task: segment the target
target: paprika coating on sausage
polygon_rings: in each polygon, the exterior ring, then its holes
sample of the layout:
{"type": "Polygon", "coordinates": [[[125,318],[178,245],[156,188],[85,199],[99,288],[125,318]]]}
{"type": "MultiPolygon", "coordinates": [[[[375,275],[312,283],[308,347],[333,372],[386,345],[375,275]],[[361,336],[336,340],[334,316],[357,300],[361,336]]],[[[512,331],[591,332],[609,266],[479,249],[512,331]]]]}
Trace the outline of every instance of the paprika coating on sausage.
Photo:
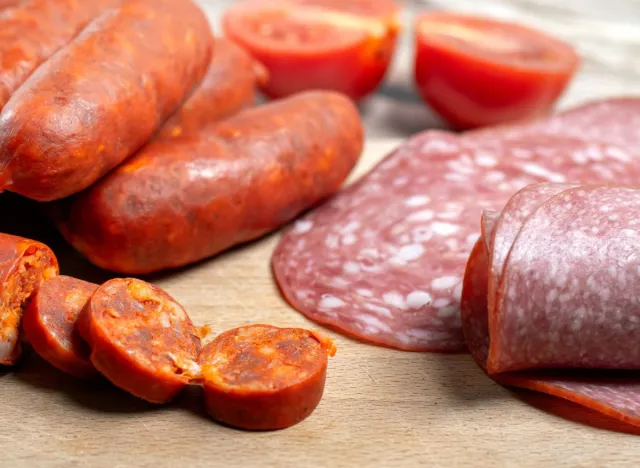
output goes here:
{"type": "Polygon", "coordinates": [[[58,262],[50,248],[38,242],[31,240],[6,234],[0,234],[0,365],[11,365],[15,363],[21,354],[20,336],[20,328],[23,312],[32,296],[38,289],[42,281],[55,277],[58,273],[58,262]]]}
{"type": "Polygon", "coordinates": [[[305,93],[244,111],[218,124],[206,127],[195,135],[152,143],[89,189],[52,207],[52,216],[65,238],[91,262],[103,268],[127,274],[142,274],[185,265],[209,257],[233,246],[259,237],[276,229],[337,192],[357,161],[363,149],[363,130],[357,109],[349,99],[337,93],[317,91],[305,93]]]}
{"type": "Polygon", "coordinates": [[[198,356],[200,349],[200,338],[186,311],[170,296],[158,287],[137,279],[112,279],[97,288],[81,312],[76,326],[81,337],[88,343],[91,350],[90,359],[95,368],[116,386],[140,398],[153,403],[165,403],[174,398],[194,376],[199,376],[198,356]]]}
{"type": "Polygon", "coordinates": [[[163,126],[159,132],[159,138],[171,138],[182,135],[193,133],[207,124],[217,121],[232,115],[242,109],[250,106],[255,102],[257,86],[264,84],[267,79],[267,70],[255,60],[241,47],[223,38],[217,38],[214,43],[214,54],[205,77],[202,82],[189,98],[163,126]]]}
{"type": "Polygon", "coordinates": [[[190,0],[132,0],[120,8],[108,10],[85,28],[79,36],[40,66],[12,96],[0,115],[0,190],[9,190],[39,201],[48,201],[65,197],[86,188],[141,147],[179,106],[205,75],[211,57],[213,40],[208,22],[202,11],[190,0]]]}
{"type": "Polygon", "coordinates": [[[91,296],[98,286],[78,279],[66,276],[58,276],[43,282],[25,310],[23,318],[23,329],[26,337],[33,348],[41,357],[60,370],[80,378],[95,377],[98,373],[91,363],[89,355],[90,350],[86,342],[81,339],[75,327],[79,314],[91,296]]]}
{"type": "Polygon", "coordinates": [[[111,7],[118,6],[122,0],[30,0],[20,3],[16,0],[0,0],[0,8],[14,5],[14,8],[2,11],[0,18],[0,80],[0,110],[4,106],[15,91],[39,65],[72,40],[86,25],[103,11],[111,7]]]}
{"type": "Polygon", "coordinates": [[[322,398],[329,355],[334,356],[337,349],[331,340],[317,333],[297,328],[282,328],[266,325],[252,325],[226,331],[204,347],[200,355],[206,407],[209,414],[216,420],[233,427],[250,430],[270,430],[281,429],[297,424],[312,413],[322,398]]]}

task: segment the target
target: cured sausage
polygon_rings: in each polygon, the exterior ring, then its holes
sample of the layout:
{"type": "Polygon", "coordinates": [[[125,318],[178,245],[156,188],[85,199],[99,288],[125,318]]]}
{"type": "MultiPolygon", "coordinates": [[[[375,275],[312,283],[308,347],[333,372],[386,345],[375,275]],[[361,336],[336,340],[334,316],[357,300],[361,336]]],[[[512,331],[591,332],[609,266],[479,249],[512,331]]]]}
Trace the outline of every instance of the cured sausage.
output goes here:
{"type": "Polygon", "coordinates": [[[20,2],[16,0],[0,1],[0,8],[14,5],[14,8],[2,11],[0,18],[0,55],[2,59],[0,66],[0,110],[4,106],[15,91],[39,65],[68,43],[93,19],[104,10],[120,4],[122,0],[31,0],[20,2]]]}
{"type": "Polygon", "coordinates": [[[35,241],[6,234],[0,234],[0,365],[13,365],[22,353],[19,338],[20,325],[24,309],[34,293],[44,280],[52,278],[58,274],[58,262],[53,252],[45,245],[35,241]]]}
{"type": "Polygon", "coordinates": [[[83,30],[80,35],[36,70],[11,98],[0,115],[0,190],[9,190],[39,201],[48,201],[68,196],[87,187],[142,146],[177,108],[204,76],[210,61],[213,41],[209,25],[202,11],[189,0],[160,0],[154,1],[134,0],[117,9],[107,11],[83,30]]]}
{"type": "Polygon", "coordinates": [[[23,320],[23,328],[26,338],[37,353],[56,368],[67,373],[81,378],[94,377],[97,373],[90,360],[90,350],[88,346],[80,337],[75,327],[78,316],[89,299],[98,286],[78,279],[66,276],[58,276],[44,282],[35,294],[24,313],[23,320]]]}
{"type": "Polygon", "coordinates": [[[233,246],[259,237],[281,226],[299,214],[336,193],[360,156],[363,146],[363,130],[357,110],[349,99],[333,92],[310,92],[242,112],[193,136],[152,143],[88,190],[53,207],[54,217],[65,238],[91,262],[103,268],[128,274],[142,274],[185,265],[209,257],[233,246]]]}
{"type": "Polygon", "coordinates": [[[529,184],[540,182],[637,184],[640,179],[640,111],[634,116],[632,109],[640,110],[640,100],[622,100],[595,104],[530,125],[538,130],[515,126],[463,136],[433,131],[418,135],[389,155],[367,175],[297,222],[285,233],[272,258],[274,275],[283,295],[292,306],[310,319],[366,341],[395,348],[414,351],[463,351],[466,347],[460,320],[460,298],[464,269],[479,232],[477,222],[483,210],[501,210],[512,194],[529,184]],[[563,136],[562,125],[568,129],[563,136]]]}
{"type": "Polygon", "coordinates": [[[308,330],[293,328],[280,328],[267,325],[252,325],[226,331],[204,347],[200,356],[204,389],[206,409],[215,420],[237,428],[252,430],[269,430],[282,429],[298,423],[310,415],[320,402],[324,389],[329,355],[334,356],[337,349],[331,340],[308,330]]]}
{"type": "Polygon", "coordinates": [[[205,78],[195,91],[179,110],[165,123],[159,132],[160,137],[173,137],[193,133],[208,124],[230,116],[242,109],[250,106],[255,102],[257,86],[263,84],[267,78],[267,73],[263,66],[253,59],[244,49],[225,39],[219,38],[215,42],[215,52],[205,78]]]}
{"type": "Polygon", "coordinates": [[[628,423],[640,426],[640,379],[619,371],[640,369],[640,313],[636,293],[639,287],[640,257],[636,254],[640,223],[636,215],[640,206],[640,190],[613,186],[573,186],[553,184],[538,184],[526,187],[512,198],[501,213],[486,213],[483,218],[483,234],[476,244],[467,265],[462,296],[462,321],[469,348],[476,361],[492,378],[506,385],[533,389],[568,399],[628,423]],[[548,370],[555,368],[578,370],[555,373],[548,370]]]}
{"type": "Polygon", "coordinates": [[[140,280],[126,278],[110,280],[97,288],[78,317],[77,328],[80,335],[91,347],[90,359],[95,368],[115,385],[138,397],[153,403],[164,403],[174,398],[194,376],[199,376],[199,368],[197,364],[200,342],[197,332],[185,310],[170,296],[159,288],[140,280]]]}

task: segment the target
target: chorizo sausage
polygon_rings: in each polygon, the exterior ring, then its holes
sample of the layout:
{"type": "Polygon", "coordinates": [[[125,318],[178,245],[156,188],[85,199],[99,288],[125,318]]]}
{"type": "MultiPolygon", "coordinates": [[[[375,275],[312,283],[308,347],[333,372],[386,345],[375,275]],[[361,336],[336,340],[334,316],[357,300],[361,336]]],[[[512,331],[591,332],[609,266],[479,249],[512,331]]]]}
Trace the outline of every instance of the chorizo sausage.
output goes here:
{"type": "Polygon", "coordinates": [[[43,280],[51,278],[58,274],[58,262],[50,248],[45,245],[35,241],[6,234],[0,234],[0,365],[13,365],[21,354],[19,331],[23,312],[33,294],[39,287],[43,280]]]}
{"type": "Polygon", "coordinates": [[[22,323],[25,336],[33,348],[41,357],[60,370],[80,378],[94,377],[98,373],[90,362],[88,345],[80,337],[75,327],[78,316],[89,299],[98,286],[78,279],[66,276],[58,276],[43,282],[25,310],[22,323]]]}
{"type": "Polygon", "coordinates": [[[152,143],[89,189],[51,208],[54,220],[66,239],[90,261],[103,268],[128,274],[142,274],[185,265],[214,255],[230,247],[259,237],[281,226],[302,212],[334,194],[340,187],[360,156],[363,146],[363,130],[357,109],[349,99],[333,92],[318,91],[305,93],[244,111],[218,124],[206,127],[195,135],[152,143]]]}
{"type": "Polygon", "coordinates": [[[211,58],[213,40],[208,22],[202,11],[190,0],[139,0],[125,3],[121,8],[109,10],[87,26],[79,36],[40,66],[12,96],[0,115],[0,190],[9,190],[39,201],[48,201],[64,197],[86,188],[142,146],[177,108],[204,76],[211,58]]]}
{"type": "Polygon", "coordinates": [[[205,125],[232,115],[244,108],[248,107],[255,102],[257,86],[264,84],[267,79],[267,73],[265,68],[251,57],[251,55],[239,46],[221,37],[215,40],[215,52],[205,78],[195,91],[179,110],[165,123],[159,132],[159,137],[170,138],[195,132],[205,125]]]}
{"type": "Polygon", "coordinates": [[[206,409],[215,420],[237,428],[252,430],[269,430],[282,429],[298,423],[310,415],[321,400],[324,388],[329,355],[335,355],[335,345],[329,339],[310,331],[296,328],[280,328],[267,325],[253,325],[234,329],[223,333],[203,348],[200,357],[206,409]]]}
{"type": "Polygon", "coordinates": [[[153,403],[164,403],[175,397],[193,377],[200,375],[197,361],[200,348],[200,338],[186,311],[170,296],[158,287],[136,279],[125,278],[111,280],[98,287],[80,313],[76,326],[81,337],[88,343],[91,350],[90,359],[95,368],[116,386],[138,397],[153,403]]]}
{"type": "Polygon", "coordinates": [[[84,27],[102,11],[110,7],[117,6],[121,0],[31,0],[23,2],[19,5],[17,0],[0,1],[0,8],[7,6],[15,7],[4,11],[0,17],[0,86],[0,110],[4,106],[15,91],[39,65],[72,40],[78,33],[84,27]]]}

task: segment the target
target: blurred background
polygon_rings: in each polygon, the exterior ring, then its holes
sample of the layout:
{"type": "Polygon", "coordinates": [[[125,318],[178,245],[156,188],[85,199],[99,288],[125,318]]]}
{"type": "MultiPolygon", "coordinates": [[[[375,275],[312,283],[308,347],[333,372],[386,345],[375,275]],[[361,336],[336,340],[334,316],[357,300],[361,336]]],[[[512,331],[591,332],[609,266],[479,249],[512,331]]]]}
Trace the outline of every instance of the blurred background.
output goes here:
{"type": "MultiPolygon", "coordinates": [[[[583,59],[582,68],[558,104],[561,108],[604,96],[640,95],[640,0],[403,0],[405,27],[401,45],[396,53],[393,67],[379,93],[362,105],[369,138],[382,138],[405,137],[427,128],[442,127],[441,123],[426,109],[413,90],[412,71],[413,50],[412,37],[412,19],[416,14],[429,9],[445,9],[463,12],[483,14],[492,17],[515,21],[550,33],[569,42],[577,48],[583,59]]],[[[235,0],[198,0],[206,11],[216,33],[221,32],[218,23],[222,11],[235,0]]]]}

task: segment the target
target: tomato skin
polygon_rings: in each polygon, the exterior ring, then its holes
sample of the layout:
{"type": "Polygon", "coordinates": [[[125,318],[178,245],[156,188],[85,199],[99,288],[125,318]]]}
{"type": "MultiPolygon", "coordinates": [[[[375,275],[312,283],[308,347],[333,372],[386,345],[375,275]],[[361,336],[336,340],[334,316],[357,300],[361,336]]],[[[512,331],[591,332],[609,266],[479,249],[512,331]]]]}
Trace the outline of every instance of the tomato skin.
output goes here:
{"type": "MultiPolygon", "coordinates": [[[[261,91],[270,98],[277,99],[308,90],[331,90],[343,93],[357,102],[376,90],[382,82],[393,58],[400,29],[398,20],[394,14],[379,19],[385,26],[385,35],[363,34],[360,40],[326,48],[315,46],[311,49],[305,49],[304,44],[298,44],[289,48],[273,48],[266,44],[262,44],[255,38],[249,39],[238,29],[242,26],[229,15],[225,15],[222,23],[225,36],[244,48],[268,70],[269,80],[261,86],[261,91]]],[[[302,8],[290,4],[289,8],[302,8]]]]}
{"type": "MultiPolygon", "coordinates": [[[[443,40],[431,40],[428,34],[421,33],[421,24],[425,21],[434,21],[436,14],[427,14],[418,18],[416,32],[415,80],[419,94],[426,103],[454,128],[462,130],[539,117],[549,112],[570,81],[578,67],[580,59],[571,47],[559,41],[540,35],[541,44],[555,48],[554,53],[562,60],[553,67],[517,65],[478,54],[474,54],[450,44],[443,40]]],[[[527,36],[531,36],[532,30],[526,29],[527,36]]],[[[443,21],[447,21],[447,16],[443,15],[443,21]]],[[[509,24],[509,28],[517,27],[509,24]]]]}

